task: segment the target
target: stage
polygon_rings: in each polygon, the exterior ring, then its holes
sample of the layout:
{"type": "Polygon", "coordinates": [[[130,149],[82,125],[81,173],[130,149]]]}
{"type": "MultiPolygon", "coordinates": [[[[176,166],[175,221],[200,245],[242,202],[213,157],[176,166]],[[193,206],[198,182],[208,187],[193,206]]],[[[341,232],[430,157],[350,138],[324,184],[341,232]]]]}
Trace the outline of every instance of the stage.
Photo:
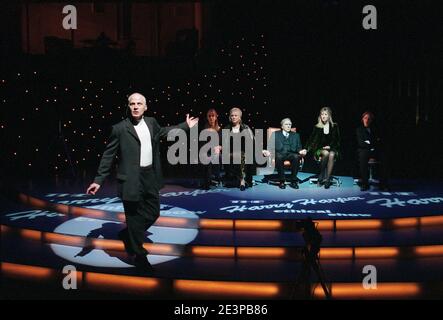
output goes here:
{"type": "MultiPolygon", "coordinates": [[[[69,264],[76,267],[79,286],[89,292],[110,292],[147,297],[168,297],[289,299],[293,297],[294,287],[302,270],[303,250],[306,244],[299,227],[300,222],[312,217],[323,238],[319,255],[326,282],[330,285],[333,299],[352,298],[417,298],[442,296],[443,246],[442,242],[443,220],[443,187],[439,183],[408,181],[397,181],[390,192],[381,192],[374,187],[362,193],[352,177],[340,176],[341,185],[325,189],[307,181],[301,184],[298,190],[288,187],[283,190],[264,181],[263,176],[254,176],[255,186],[242,191],[236,188],[213,187],[209,190],[195,188],[193,180],[170,180],[160,195],[161,206],[160,219],[146,232],[145,247],[150,252],[148,259],[155,271],[147,275],[138,274],[125,253],[117,234],[124,226],[124,217],[122,204],[115,191],[115,182],[108,182],[97,196],[84,195],[86,183],[52,182],[35,182],[24,184],[15,191],[4,194],[1,216],[2,246],[2,276],[8,279],[27,280],[34,284],[57,283],[61,281],[63,267],[69,264]],[[377,270],[377,290],[367,290],[362,287],[363,269],[367,265],[374,265],[377,270]]],[[[314,298],[323,300],[324,294],[316,274],[312,272],[309,280],[314,298]]],[[[301,181],[311,175],[303,172],[298,174],[301,181]]]]}

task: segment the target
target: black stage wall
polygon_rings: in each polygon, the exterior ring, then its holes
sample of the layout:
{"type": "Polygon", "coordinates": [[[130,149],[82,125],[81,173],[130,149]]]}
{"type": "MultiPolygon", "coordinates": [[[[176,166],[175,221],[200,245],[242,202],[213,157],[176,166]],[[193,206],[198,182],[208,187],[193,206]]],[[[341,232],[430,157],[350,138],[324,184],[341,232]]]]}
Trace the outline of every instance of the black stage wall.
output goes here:
{"type": "MultiPolygon", "coordinates": [[[[114,112],[114,116],[93,123],[105,131],[124,115],[124,111],[115,109],[115,105],[124,105],[127,94],[136,89],[152,98],[152,109],[161,112],[164,117],[158,117],[161,123],[176,122],[177,107],[183,103],[194,114],[204,113],[213,104],[202,98],[204,90],[194,91],[193,99],[202,99],[194,104],[178,95],[173,102],[157,101],[149,89],[154,86],[157,95],[170,86],[185,90],[188,82],[196,87],[203,75],[232,66],[237,70],[241,68],[241,61],[233,62],[218,55],[221,49],[238,55],[236,44],[246,47],[260,42],[260,56],[261,76],[255,101],[233,92],[249,89],[251,81],[242,79],[237,84],[218,82],[218,87],[224,90],[218,101],[225,100],[224,105],[214,105],[224,114],[231,106],[238,105],[247,110],[245,119],[259,129],[278,124],[281,118],[290,116],[305,142],[316,120],[319,109],[324,106],[332,107],[334,120],[339,123],[342,132],[343,158],[336,166],[339,173],[356,175],[354,132],[362,112],[369,109],[375,112],[378,124],[384,128],[391,161],[392,177],[434,178],[443,177],[440,169],[442,136],[437,130],[442,119],[443,87],[443,50],[442,5],[440,1],[371,1],[378,11],[377,30],[362,29],[363,8],[367,3],[360,1],[317,1],[215,1],[201,4],[202,23],[200,49],[190,55],[173,52],[151,56],[142,56],[114,50],[96,53],[78,48],[58,54],[28,55],[21,44],[23,8],[22,4],[7,4],[2,11],[3,34],[1,48],[3,81],[0,90],[3,99],[1,111],[2,169],[5,174],[32,174],[44,172],[38,167],[45,167],[48,161],[37,161],[31,170],[28,165],[29,159],[42,158],[30,151],[36,143],[33,139],[17,140],[19,134],[31,128],[22,121],[31,121],[35,126],[32,133],[34,139],[49,141],[57,129],[57,114],[63,113],[63,121],[79,118],[78,111],[72,111],[72,105],[81,103],[81,92],[73,94],[58,106],[62,110],[35,114],[35,101],[48,97],[63,101],[63,93],[54,94],[53,84],[68,85],[73,91],[81,78],[103,83],[112,78],[114,84],[112,95],[102,96],[99,102],[109,112],[114,112]],[[34,86],[38,93],[31,98],[23,94],[23,90],[34,86]],[[23,147],[23,153],[13,156],[18,144],[23,147]],[[35,71],[41,76],[36,83],[30,75],[35,71]],[[16,83],[18,73],[26,75],[26,79],[16,83]],[[43,120],[49,125],[42,128],[37,124],[43,120]]],[[[94,171],[99,160],[93,158],[76,164],[79,170],[94,171]]],[[[70,136],[77,149],[84,149],[85,145],[72,127],[64,133],[70,136]]],[[[106,136],[104,132],[93,151],[99,154],[106,136]]],[[[51,149],[44,156],[45,160],[59,152],[51,149]]],[[[246,64],[254,62],[253,55],[245,55],[246,64]]],[[[187,111],[180,108],[180,117],[187,111]]],[[[47,169],[50,175],[54,162],[47,169]]]]}

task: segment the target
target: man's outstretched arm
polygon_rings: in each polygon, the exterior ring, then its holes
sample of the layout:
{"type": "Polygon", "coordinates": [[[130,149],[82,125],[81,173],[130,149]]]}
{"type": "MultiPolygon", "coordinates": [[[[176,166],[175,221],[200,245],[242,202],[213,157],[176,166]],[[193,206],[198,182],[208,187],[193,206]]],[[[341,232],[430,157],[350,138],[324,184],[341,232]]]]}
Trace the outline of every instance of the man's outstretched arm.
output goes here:
{"type": "Polygon", "coordinates": [[[189,117],[189,113],[186,116],[186,121],[174,126],[165,127],[161,127],[160,126],[156,120],[154,119],[157,124],[160,128],[159,135],[160,139],[161,138],[167,137],[169,131],[179,129],[184,130],[188,130],[188,129],[193,127],[198,123],[199,119],[200,118],[189,117]]]}
{"type": "Polygon", "coordinates": [[[111,169],[119,148],[119,140],[118,135],[116,131],[117,129],[113,127],[108,143],[103,153],[97,172],[96,176],[93,183],[89,186],[86,192],[87,194],[91,194],[95,195],[98,191],[106,178],[110,173],[111,169]]]}

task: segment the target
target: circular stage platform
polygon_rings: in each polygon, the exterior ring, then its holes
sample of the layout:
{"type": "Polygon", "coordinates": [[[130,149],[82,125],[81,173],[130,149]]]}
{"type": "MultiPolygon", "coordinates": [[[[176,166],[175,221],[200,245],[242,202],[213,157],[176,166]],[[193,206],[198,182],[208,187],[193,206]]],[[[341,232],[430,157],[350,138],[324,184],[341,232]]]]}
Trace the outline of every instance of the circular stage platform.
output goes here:
{"type": "MultiPolygon", "coordinates": [[[[355,185],[352,177],[339,177],[342,183],[327,190],[307,181],[297,190],[288,187],[282,190],[275,186],[261,182],[263,177],[255,177],[257,185],[244,191],[233,188],[215,187],[209,190],[196,189],[177,184],[168,184],[160,193],[161,208],[160,219],[146,233],[145,246],[150,253],[148,259],[156,270],[150,275],[139,276],[135,271],[116,234],[124,227],[124,215],[121,200],[115,196],[113,184],[109,185],[97,196],[84,195],[84,186],[41,186],[20,190],[16,195],[4,199],[1,217],[2,245],[2,274],[7,277],[44,279],[54,282],[60,275],[60,270],[67,265],[75,266],[83,286],[89,290],[97,290],[115,287],[134,293],[152,294],[158,291],[165,295],[258,298],[289,298],[292,294],[297,277],[302,269],[303,251],[306,246],[299,223],[312,217],[323,237],[319,257],[334,298],[409,298],[430,296],[442,293],[443,241],[443,185],[408,183],[389,192],[381,192],[375,189],[363,192],[355,185]],[[377,266],[381,290],[370,292],[361,289],[362,268],[369,264],[377,266]]],[[[310,278],[315,298],[324,297],[314,273],[310,278]]],[[[304,179],[309,174],[301,173],[298,178],[304,179]]]]}

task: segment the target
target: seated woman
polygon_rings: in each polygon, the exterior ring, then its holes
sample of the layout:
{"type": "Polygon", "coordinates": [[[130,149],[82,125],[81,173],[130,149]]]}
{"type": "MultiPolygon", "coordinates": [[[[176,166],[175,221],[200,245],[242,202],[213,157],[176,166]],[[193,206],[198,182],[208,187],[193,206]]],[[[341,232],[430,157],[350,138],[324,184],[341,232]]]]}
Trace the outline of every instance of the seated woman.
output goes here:
{"type": "Polygon", "coordinates": [[[387,181],[386,162],[386,152],[383,152],[382,147],[382,142],[377,129],[372,126],[373,120],[375,119],[373,112],[367,111],[362,114],[361,121],[361,125],[356,130],[356,135],[358,148],[357,149],[360,174],[360,190],[365,191],[369,189],[369,159],[373,158],[376,159],[379,164],[380,174],[380,184],[379,186],[381,190],[387,190],[388,188],[387,181]]]}
{"type": "Polygon", "coordinates": [[[339,157],[340,141],[340,134],[338,124],[333,122],[332,117],[332,112],[330,108],[325,107],[320,110],[318,118],[318,122],[314,127],[312,133],[307,142],[306,148],[308,152],[313,152],[315,160],[320,161],[320,173],[318,179],[318,186],[324,185],[327,190],[331,184],[331,177],[335,160],[339,157]]]}
{"type": "MultiPolygon", "coordinates": [[[[229,139],[231,140],[229,154],[230,159],[229,164],[224,165],[226,173],[226,180],[236,186],[238,186],[243,192],[248,187],[252,186],[253,167],[252,163],[248,163],[247,156],[254,156],[252,155],[246,155],[246,147],[244,143],[241,143],[241,146],[238,150],[235,145],[235,140],[245,142],[247,138],[251,143],[253,140],[253,134],[251,130],[247,125],[242,123],[242,111],[238,108],[231,108],[229,115],[229,124],[223,128],[229,130],[230,135],[229,139]],[[240,159],[240,164],[235,163],[235,159],[240,159]],[[245,137],[243,140],[242,137],[245,137]]],[[[222,151],[226,153],[226,150],[222,151]]]]}
{"type": "MultiPolygon", "coordinates": [[[[216,147],[215,150],[210,150],[212,151],[210,157],[211,162],[204,166],[204,181],[203,188],[207,190],[210,188],[213,177],[216,181],[220,181],[221,161],[220,159],[214,159],[216,158],[220,158],[220,152],[219,147],[216,147]]],[[[206,121],[204,129],[214,131],[219,134],[219,143],[221,143],[221,128],[218,121],[218,114],[216,110],[212,108],[207,111],[206,117],[206,121]]]]}

